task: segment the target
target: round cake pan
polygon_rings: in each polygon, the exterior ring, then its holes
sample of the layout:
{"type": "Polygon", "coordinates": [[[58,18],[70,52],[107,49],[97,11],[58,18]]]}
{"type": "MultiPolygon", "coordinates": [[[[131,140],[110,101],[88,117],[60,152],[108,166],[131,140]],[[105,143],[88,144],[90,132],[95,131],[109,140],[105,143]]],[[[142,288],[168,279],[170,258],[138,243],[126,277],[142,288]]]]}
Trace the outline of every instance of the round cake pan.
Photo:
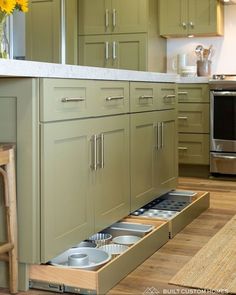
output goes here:
{"type": "Polygon", "coordinates": [[[111,258],[111,254],[108,253],[101,249],[85,247],[84,248],[80,247],[82,248],[72,248],[64,252],[60,255],[50,261],[49,263],[55,266],[65,268],[77,268],[89,270],[96,270],[103,265],[108,262],[111,258]],[[74,254],[86,254],[88,257],[88,264],[83,266],[71,266],[68,264],[68,260],[71,255],[73,255],[74,254]]]}
{"type": "Polygon", "coordinates": [[[130,246],[130,245],[134,244],[140,240],[142,238],[137,236],[131,235],[124,235],[122,236],[118,236],[114,238],[113,239],[112,241],[117,244],[126,245],[130,246]]]}
{"type": "Polygon", "coordinates": [[[108,253],[108,254],[112,255],[113,258],[119,255],[125,251],[129,248],[127,245],[116,244],[112,244],[112,243],[110,244],[101,246],[99,249],[101,249],[108,253]]]}
{"type": "Polygon", "coordinates": [[[72,247],[73,248],[87,247],[92,248],[96,248],[97,246],[97,244],[95,242],[91,241],[83,241],[78,244],[72,247]]]}
{"type": "Polygon", "coordinates": [[[88,238],[88,240],[96,243],[98,247],[108,244],[112,239],[112,235],[108,233],[98,233],[88,238]]]}

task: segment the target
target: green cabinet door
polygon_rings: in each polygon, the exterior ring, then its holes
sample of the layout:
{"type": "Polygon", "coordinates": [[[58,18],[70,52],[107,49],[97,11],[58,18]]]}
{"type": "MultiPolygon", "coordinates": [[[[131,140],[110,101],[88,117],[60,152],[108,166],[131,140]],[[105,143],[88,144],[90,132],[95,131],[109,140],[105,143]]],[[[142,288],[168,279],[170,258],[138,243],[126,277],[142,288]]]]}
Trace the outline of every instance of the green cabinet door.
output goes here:
{"type": "Polygon", "coordinates": [[[41,223],[41,262],[45,262],[92,234],[94,230],[91,197],[88,192],[90,167],[90,143],[89,126],[86,120],[76,121],[68,121],[46,124],[42,124],[41,131],[41,136],[42,140],[41,147],[41,223]]]}
{"type": "Polygon", "coordinates": [[[107,117],[95,119],[93,123],[94,134],[97,134],[97,169],[92,171],[92,185],[91,194],[94,201],[95,219],[95,232],[99,231],[109,226],[113,223],[128,215],[130,211],[130,201],[129,156],[129,115],[121,115],[114,117],[107,117]]]}
{"type": "Polygon", "coordinates": [[[148,4],[149,0],[112,0],[112,12],[111,10],[112,17],[112,33],[142,33],[147,32],[148,28],[148,4]]]}
{"type": "Polygon", "coordinates": [[[155,171],[156,167],[155,162],[156,164],[157,135],[156,112],[149,112],[143,113],[131,114],[131,150],[130,154],[131,168],[131,211],[138,209],[152,200],[157,192],[156,181],[155,177],[156,173],[155,171]]]}
{"type": "Polygon", "coordinates": [[[189,0],[159,0],[159,13],[160,35],[166,36],[170,35],[175,36],[182,35],[186,35],[187,33],[187,25],[188,27],[187,20],[188,13],[187,6],[187,1],[189,0]]]}
{"type": "Polygon", "coordinates": [[[104,67],[121,69],[138,70],[146,70],[147,60],[147,54],[146,50],[147,46],[147,39],[146,34],[126,34],[122,35],[107,35],[85,36],[80,36],[79,39],[80,46],[79,57],[79,65],[104,67]]]}
{"type": "Polygon", "coordinates": [[[79,0],[78,12],[79,18],[79,35],[95,35],[99,34],[122,33],[134,33],[147,32],[148,18],[148,0],[128,0],[130,1],[122,0],[79,0]]]}
{"type": "Polygon", "coordinates": [[[191,35],[198,36],[215,36],[223,34],[223,30],[224,8],[222,2],[217,0],[160,0],[159,6],[160,20],[160,35],[167,37],[177,37],[191,35]]]}
{"type": "Polygon", "coordinates": [[[165,193],[176,187],[177,183],[178,171],[177,167],[178,167],[177,137],[176,111],[172,110],[170,111],[160,112],[158,117],[159,121],[158,136],[158,149],[156,165],[158,166],[156,170],[157,174],[159,194],[165,193]]]}
{"type": "MultiPolygon", "coordinates": [[[[62,54],[61,33],[61,0],[31,0],[29,3],[29,10],[26,16],[26,59],[35,61],[48,62],[61,63],[62,54]]],[[[77,64],[77,26],[75,25],[77,22],[77,0],[65,0],[65,54],[66,63],[71,64],[77,64]]]]}

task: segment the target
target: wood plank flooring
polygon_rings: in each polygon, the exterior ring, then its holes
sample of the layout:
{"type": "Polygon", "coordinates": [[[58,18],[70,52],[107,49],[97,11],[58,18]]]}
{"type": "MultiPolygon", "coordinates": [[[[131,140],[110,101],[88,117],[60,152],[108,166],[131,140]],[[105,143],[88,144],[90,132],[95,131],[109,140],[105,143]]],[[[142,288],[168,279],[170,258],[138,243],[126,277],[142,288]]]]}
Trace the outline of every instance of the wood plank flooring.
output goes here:
{"type": "MultiPolygon", "coordinates": [[[[230,181],[211,179],[185,178],[179,178],[179,189],[185,189],[207,191],[211,191],[211,204],[209,209],[202,214],[148,259],[131,273],[112,289],[108,293],[109,295],[130,294],[200,294],[198,290],[185,290],[176,286],[167,284],[173,276],[208,242],[210,238],[216,234],[236,213],[236,181],[230,181]]],[[[54,293],[44,292],[36,290],[18,294],[47,295],[54,293]]],[[[0,294],[10,294],[5,290],[0,290],[0,294]]]]}

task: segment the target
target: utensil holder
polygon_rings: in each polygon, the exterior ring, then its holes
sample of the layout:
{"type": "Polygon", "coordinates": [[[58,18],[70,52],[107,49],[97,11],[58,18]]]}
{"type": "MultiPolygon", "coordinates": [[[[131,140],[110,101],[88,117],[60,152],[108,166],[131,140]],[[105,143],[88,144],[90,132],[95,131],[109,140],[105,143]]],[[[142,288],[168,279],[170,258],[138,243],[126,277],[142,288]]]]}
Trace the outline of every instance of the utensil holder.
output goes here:
{"type": "Polygon", "coordinates": [[[210,76],[211,74],[211,63],[213,63],[209,60],[198,60],[197,63],[197,76],[210,76]]]}

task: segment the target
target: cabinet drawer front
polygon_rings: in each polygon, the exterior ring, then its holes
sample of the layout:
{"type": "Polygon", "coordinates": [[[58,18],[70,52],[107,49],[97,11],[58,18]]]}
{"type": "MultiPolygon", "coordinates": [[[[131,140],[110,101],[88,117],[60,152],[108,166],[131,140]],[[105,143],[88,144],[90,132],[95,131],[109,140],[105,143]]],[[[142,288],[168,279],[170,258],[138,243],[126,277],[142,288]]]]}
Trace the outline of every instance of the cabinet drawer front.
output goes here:
{"type": "MultiPolygon", "coordinates": [[[[63,285],[72,290],[72,286],[76,290],[80,289],[80,293],[85,294],[104,294],[141,263],[168,241],[169,235],[168,222],[164,221],[150,221],[149,224],[153,224],[155,227],[153,231],[149,233],[123,253],[96,271],[88,271],[80,269],[69,269],[46,265],[30,265],[30,277],[32,288],[34,283],[41,282],[43,286],[50,290],[50,282],[53,286],[58,285],[63,285]]],[[[139,219],[137,223],[142,223],[139,219]]]]}
{"type": "Polygon", "coordinates": [[[73,119],[78,118],[91,117],[116,114],[127,113],[129,109],[129,82],[105,81],[99,81],[71,79],[40,79],[40,119],[42,122],[73,119]]]}
{"type": "Polygon", "coordinates": [[[158,109],[172,109],[176,108],[177,104],[176,89],[176,88],[175,84],[163,83],[162,84],[158,84],[159,91],[158,96],[158,109]]]}
{"type": "Polygon", "coordinates": [[[93,116],[98,116],[118,114],[129,113],[129,82],[109,81],[93,81],[93,86],[90,99],[90,106],[91,112],[93,116]]]}
{"type": "Polygon", "coordinates": [[[178,108],[178,131],[181,132],[203,133],[209,133],[209,104],[202,104],[192,103],[190,104],[186,103],[179,103],[178,108]]]}
{"type": "Polygon", "coordinates": [[[79,80],[65,79],[40,79],[40,120],[43,122],[61,120],[71,119],[83,117],[88,117],[91,111],[88,104],[89,96],[89,87],[93,85],[92,81],[79,80]]]}
{"type": "Polygon", "coordinates": [[[209,88],[208,84],[179,84],[178,87],[178,101],[181,102],[209,102],[209,88]]]}
{"type": "Polygon", "coordinates": [[[157,105],[158,89],[157,84],[153,83],[137,83],[134,82],[130,83],[130,108],[131,112],[136,112],[151,111],[157,109],[157,105]]]}
{"type": "Polygon", "coordinates": [[[179,142],[178,146],[179,152],[179,163],[184,164],[197,164],[208,165],[209,163],[209,135],[205,134],[179,134],[179,142]]]}

